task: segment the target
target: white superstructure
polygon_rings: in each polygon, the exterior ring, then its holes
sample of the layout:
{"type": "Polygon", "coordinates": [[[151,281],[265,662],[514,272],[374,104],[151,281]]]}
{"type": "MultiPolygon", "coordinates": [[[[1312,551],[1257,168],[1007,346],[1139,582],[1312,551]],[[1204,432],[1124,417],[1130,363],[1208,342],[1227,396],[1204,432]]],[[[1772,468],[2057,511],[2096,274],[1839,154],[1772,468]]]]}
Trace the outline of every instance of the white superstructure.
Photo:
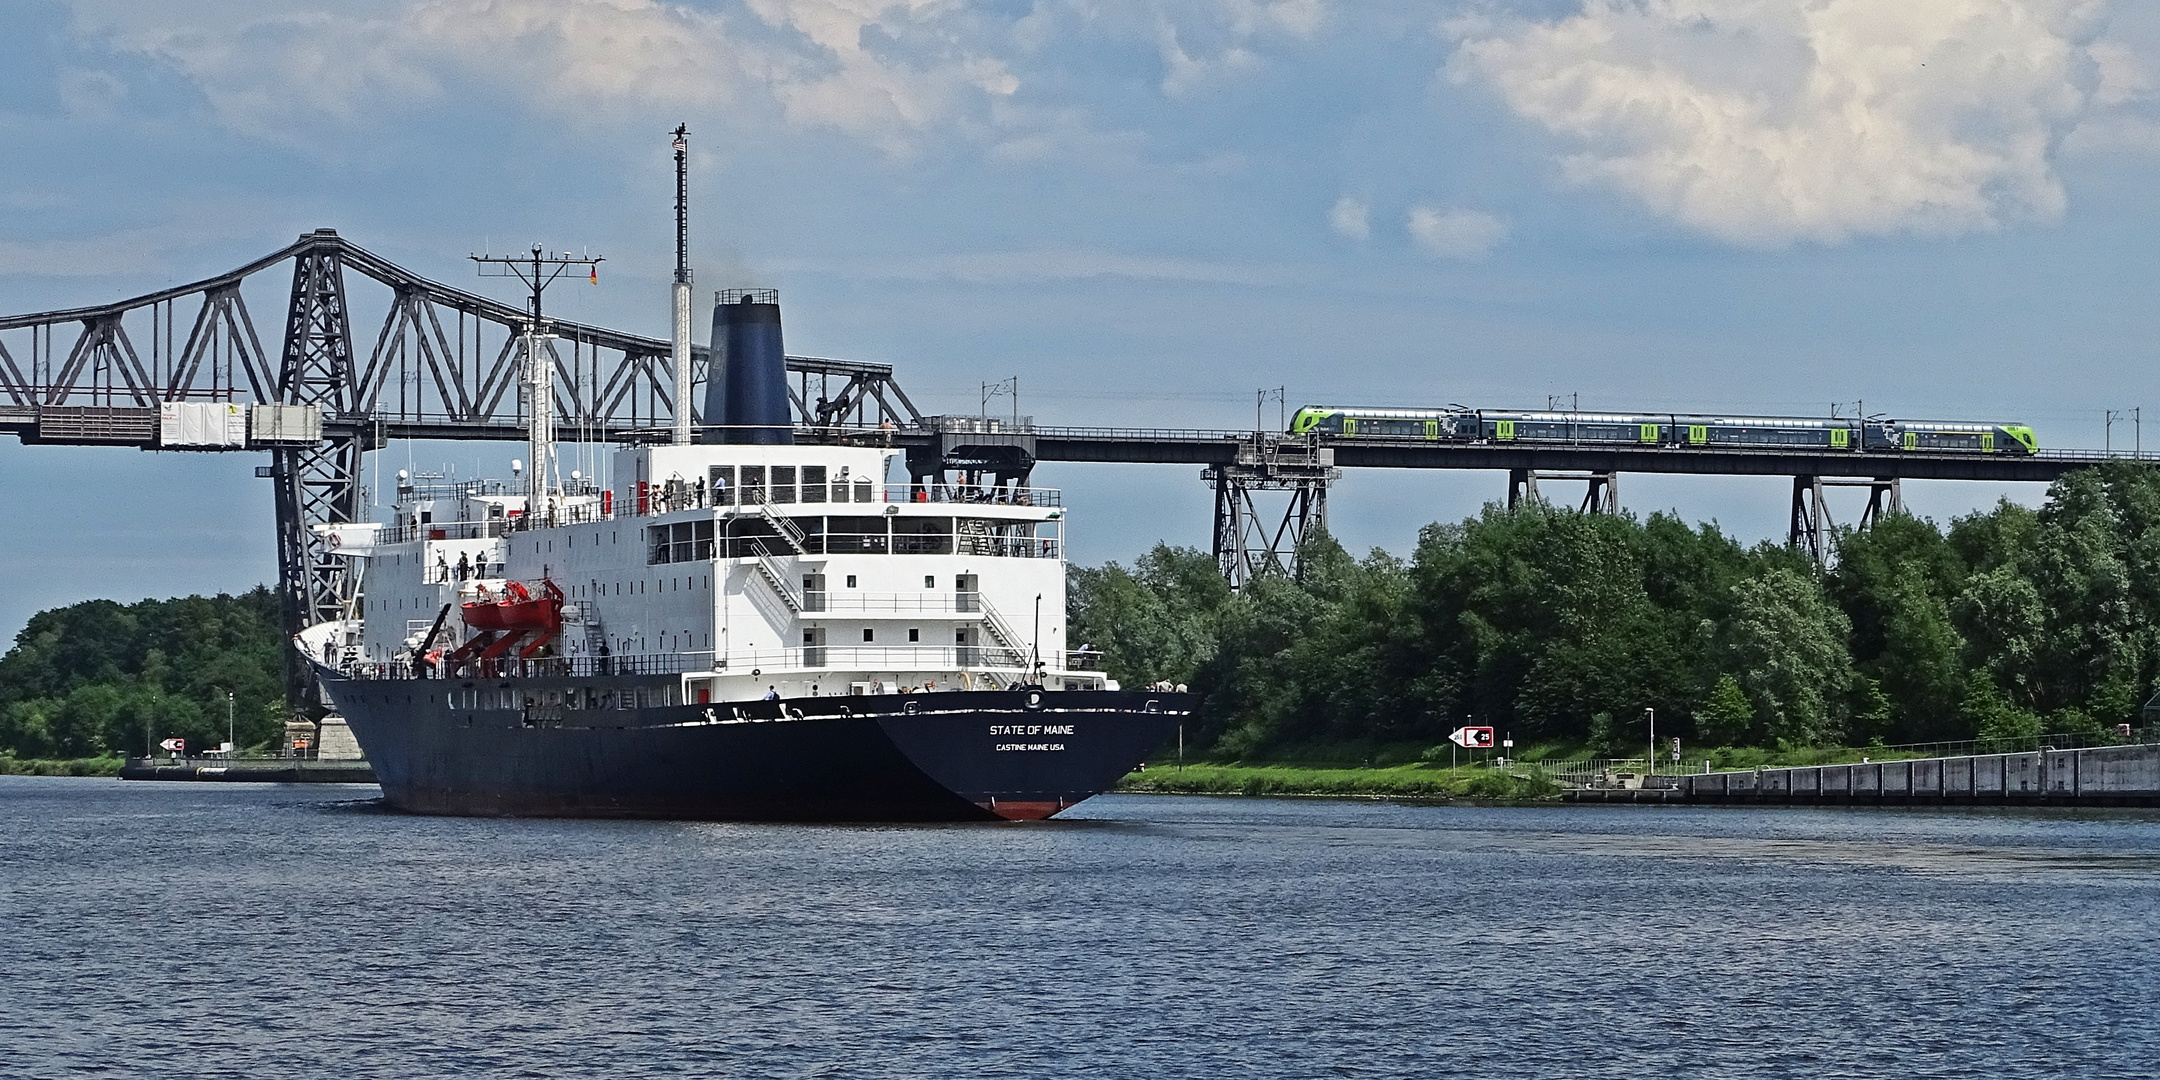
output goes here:
{"type": "Polygon", "coordinates": [[[503,657],[503,665],[546,666],[576,674],[677,674],[686,702],[1001,687],[1020,682],[1074,690],[1113,688],[1066,636],[1063,511],[1055,490],[886,483],[893,448],[834,445],[655,445],[616,451],[611,488],[602,492],[573,479],[559,495],[534,501],[514,485],[464,484],[437,491],[402,484],[393,519],[353,554],[365,556],[365,604],[358,660],[391,669],[414,664],[418,653],[441,655],[470,638],[459,603],[520,581],[538,595],[543,581],[552,581],[565,595],[561,638],[530,659],[503,657]]]}

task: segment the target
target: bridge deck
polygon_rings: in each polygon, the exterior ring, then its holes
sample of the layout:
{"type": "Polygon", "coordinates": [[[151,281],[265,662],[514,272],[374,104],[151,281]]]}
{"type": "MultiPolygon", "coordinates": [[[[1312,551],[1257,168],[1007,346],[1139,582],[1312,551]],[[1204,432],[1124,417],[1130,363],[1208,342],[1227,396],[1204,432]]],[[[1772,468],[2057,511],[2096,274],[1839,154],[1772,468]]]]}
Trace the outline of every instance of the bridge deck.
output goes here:
{"type": "MultiPolygon", "coordinates": [[[[1718,475],[1858,477],[1976,481],[2050,482],[2073,470],[2113,460],[2160,461],[2160,453],[2133,454],[2082,450],[2044,450],[2035,455],[1901,451],[1882,453],[1818,450],[1717,449],[1539,444],[1468,444],[1415,440],[1318,436],[1312,444],[1331,453],[1334,467],[1364,469],[1520,470],[1718,475]]],[[[1038,427],[993,435],[998,444],[1031,443],[1034,460],[1052,462],[1221,465],[1235,463],[1256,437],[1275,438],[1274,434],[1227,430],[1038,427]]],[[[326,418],[325,433],[332,437],[377,434],[390,439],[519,441],[526,437],[522,425],[435,419],[326,418]]],[[[34,406],[0,405],[0,434],[15,434],[27,443],[116,445],[111,438],[81,438],[39,430],[39,410],[34,406]]],[[[928,447],[939,434],[913,428],[881,433],[899,447],[928,447]]],[[[663,429],[640,427],[609,431],[609,440],[629,442],[667,437],[663,429]]],[[[155,449],[155,442],[118,442],[155,449]]],[[[827,433],[804,428],[806,438],[827,433]]],[[[965,440],[966,434],[948,434],[947,440],[965,440]]]]}

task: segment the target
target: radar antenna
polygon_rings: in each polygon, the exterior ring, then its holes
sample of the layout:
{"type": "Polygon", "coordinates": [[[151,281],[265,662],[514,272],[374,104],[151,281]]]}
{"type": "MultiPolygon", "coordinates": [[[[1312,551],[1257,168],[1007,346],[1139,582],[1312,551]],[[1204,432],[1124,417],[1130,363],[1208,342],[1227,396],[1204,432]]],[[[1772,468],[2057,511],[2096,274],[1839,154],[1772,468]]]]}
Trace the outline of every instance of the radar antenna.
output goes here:
{"type": "Polygon", "coordinates": [[[527,519],[539,524],[555,521],[563,494],[555,447],[555,405],[552,384],[553,365],[553,337],[543,316],[543,291],[574,266],[587,268],[593,281],[597,283],[597,266],[605,258],[549,253],[536,244],[527,255],[512,256],[472,255],[480,277],[516,277],[530,289],[528,320],[523,340],[528,418],[529,459],[533,468],[527,519]]]}

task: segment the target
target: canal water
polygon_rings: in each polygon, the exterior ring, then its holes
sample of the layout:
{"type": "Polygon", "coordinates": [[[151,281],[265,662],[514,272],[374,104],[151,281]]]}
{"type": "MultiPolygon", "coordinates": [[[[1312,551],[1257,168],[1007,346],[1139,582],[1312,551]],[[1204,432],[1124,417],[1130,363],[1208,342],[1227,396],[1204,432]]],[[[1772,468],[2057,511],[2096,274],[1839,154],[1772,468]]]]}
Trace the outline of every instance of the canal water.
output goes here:
{"type": "Polygon", "coordinates": [[[384,813],[369,787],[288,787],[0,777],[0,1076],[1070,1077],[2153,1076],[2160,1051],[2160,812],[1416,806],[1338,801],[1099,797],[1056,823],[891,827],[430,819],[384,813]]]}

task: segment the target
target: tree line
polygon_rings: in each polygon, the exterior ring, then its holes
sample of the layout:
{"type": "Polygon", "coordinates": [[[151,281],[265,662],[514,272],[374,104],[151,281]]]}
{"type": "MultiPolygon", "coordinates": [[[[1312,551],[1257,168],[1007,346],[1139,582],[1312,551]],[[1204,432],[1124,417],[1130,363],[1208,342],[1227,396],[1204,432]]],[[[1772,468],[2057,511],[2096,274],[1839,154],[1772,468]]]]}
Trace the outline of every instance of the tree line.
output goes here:
{"type": "Polygon", "coordinates": [[[1827,570],[1782,545],[1739,543],[1712,524],[1692,526],[1674,517],[1586,514],[1534,503],[1424,528],[1408,560],[1377,550],[1359,560],[1326,535],[1308,538],[1297,577],[1263,576],[1233,593],[1205,552],[1159,545],[1128,568],[1115,564],[1070,570],[1071,639],[1104,651],[1111,674],[1129,686],[1167,679],[1203,693],[1198,742],[1223,758],[1257,758],[1336,743],[1436,743],[1464,722],[1497,726],[1520,740],[1576,743],[1616,751],[1642,746],[1644,709],[1656,709],[1659,730],[1705,746],[1823,746],[2031,737],[2044,733],[2102,734],[2138,718],[2160,667],[2160,470],[2119,462],[2058,480],[2037,510],[2004,502],[1948,525],[1900,514],[1840,535],[1837,562],[1827,570]]]}
{"type": "Polygon", "coordinates": [[[70,758],[143,752],[147,741],[183,736],[191,748],[216,746],[227,738],[227,693],[231,692],[236,742],[243,748],[271,743],[283,735],[284,705],[281,679],[284,643],[276,596],[260,586],[244,595],[151,600],[125,605],[106,600],[90,601],[35,614],[0,663],[0,751],[22,758],[70,758]]]}

